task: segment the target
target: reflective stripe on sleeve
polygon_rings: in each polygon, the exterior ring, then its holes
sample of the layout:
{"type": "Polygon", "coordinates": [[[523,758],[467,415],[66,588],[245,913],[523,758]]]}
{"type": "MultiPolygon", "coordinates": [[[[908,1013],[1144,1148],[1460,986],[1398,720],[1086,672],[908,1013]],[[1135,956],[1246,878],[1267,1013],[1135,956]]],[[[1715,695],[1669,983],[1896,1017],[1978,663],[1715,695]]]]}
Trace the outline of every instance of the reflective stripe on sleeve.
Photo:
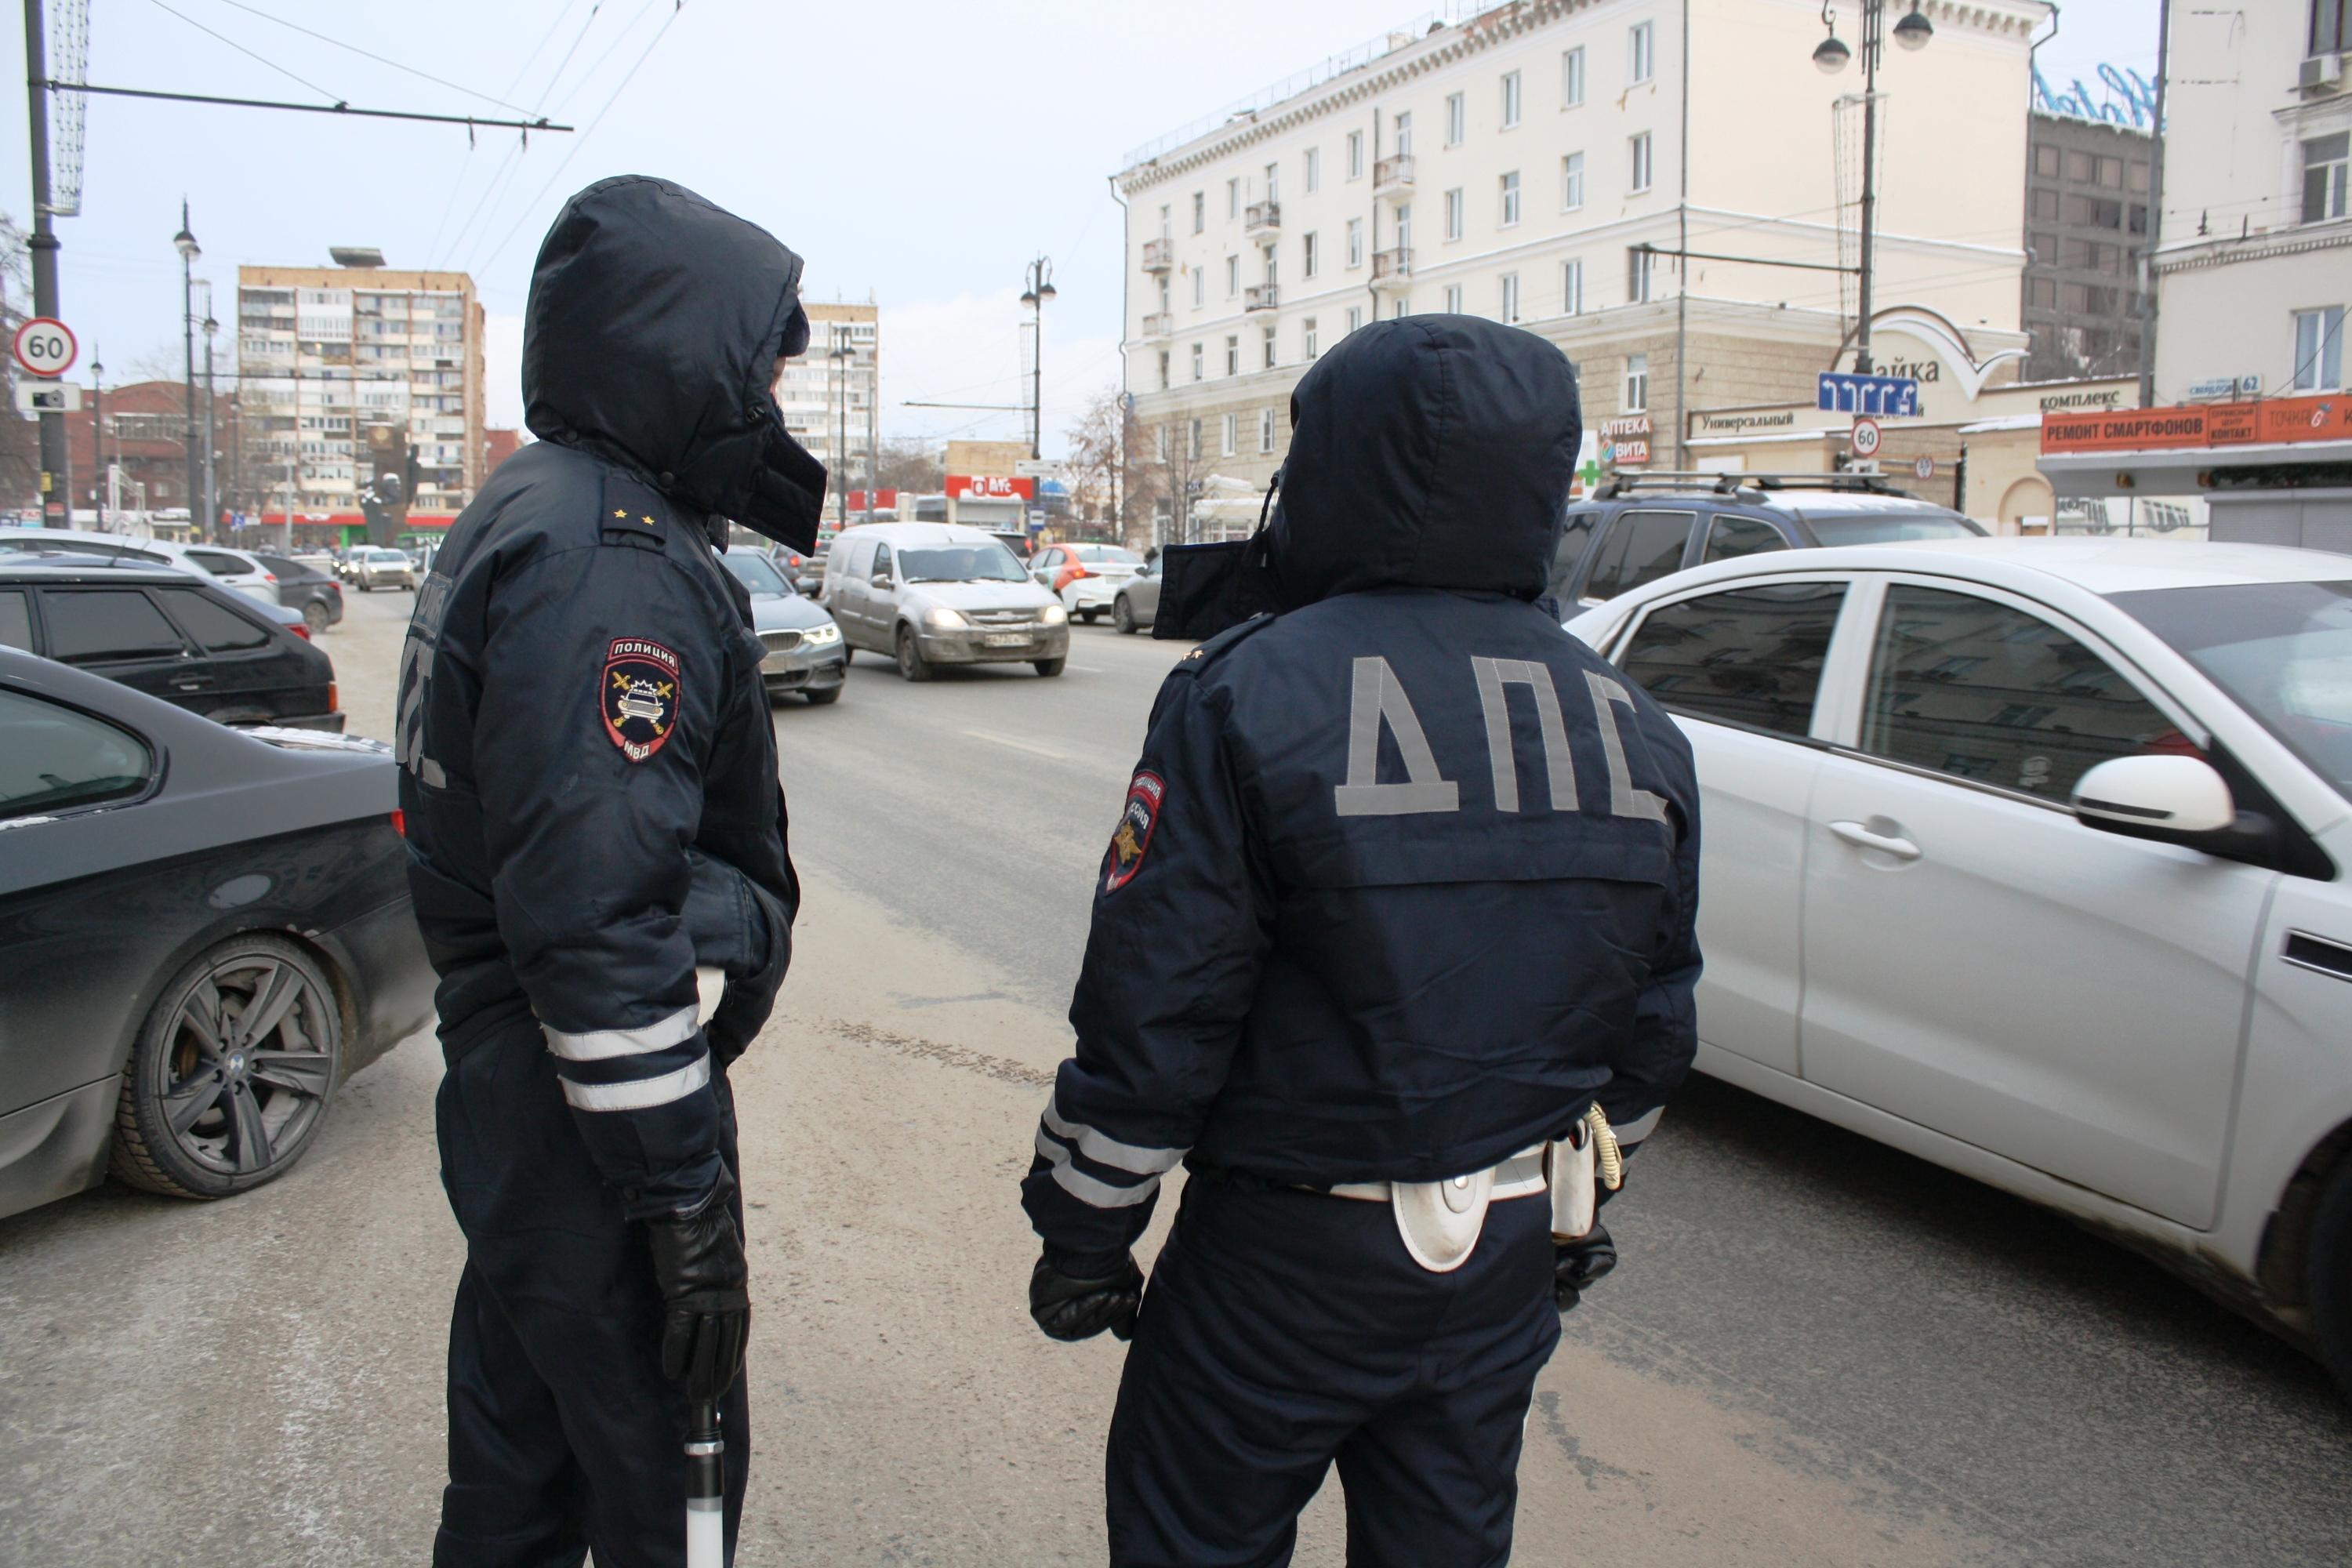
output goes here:
{"type": "Polygon", "coordinates": [[[610,1029],[570,1034],[541,1025],[550,1051],[564,1060],[593,1061],[648,1053],[679,1045],[692,1037],[698,1027],[696,1006],[688,1006],[650,1025],[630,1029],[610,1029]]]}
{"type": "Polygon", "coordinates": [[[680,1100],[707,1085],[711,1073],[707,1055],[675,1071],[641,1080],[605,1084],[582,1084],[559,1076],[566,1101],[575,1109],[593,1111],[624,1111],[648,1109],[680,1100]]]}
{"type": "Polygon", "coordinates": [[[1154,1148],[1129,1144],[1111,1138],[1088,1126],[1066,1121],[1059,1113],[1056,1106],[1050,1098],[1042,1118],[1045,1127],[1059,1137],[1075,1143],[1080,1152],[1096,1163],[1137,1174],[1152,1175],[1168,1171],[1179,1163],[1188,1150],[1154,1148]]]}
{"type": "Polygon", "coordinates": [[[1134,1205],[1150,1198],[1157,1191],[1160,1178],[1153,1173],[1133,1187],[1116,1187],[1074,1169],[1071,1151],[1052,1138],[1042,1126],[1035,1139],[1036,1151],[1051,1163],[1053,1179],[1069,1194],[1093,1207],[1109,1209],[1134,1205]]]}

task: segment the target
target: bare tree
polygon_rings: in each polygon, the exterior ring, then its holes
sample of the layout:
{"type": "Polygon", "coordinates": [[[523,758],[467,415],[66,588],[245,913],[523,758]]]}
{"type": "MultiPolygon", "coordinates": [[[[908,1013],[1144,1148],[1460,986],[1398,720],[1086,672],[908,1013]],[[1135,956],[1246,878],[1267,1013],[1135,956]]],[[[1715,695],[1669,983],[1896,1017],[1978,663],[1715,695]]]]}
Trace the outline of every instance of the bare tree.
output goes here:
{"type": "MultiPolygon", "coordinates": [[[[15,406],[16,371],[12,358],[0,367],[0,395],[7,399],[0,410],[0,503],[37,509],[41,503],[38,489],[39,463],[37,419],[18,415],[15,406]]],[[[11,216],[0,213],[0,331],[11,335],[28,315],[31,298],[26,236],[11,216]]]]}
{"type": "Polygon", "coordinates": [[[1150,543],[1149,514],[1143,505],[1150,481],[1145,465],[1149,435],[1136,419],[1130,404],[1117,385],[1101,389],[1090,399],[1077,422],[1068,429],[1069,454],[1066,466],[1074,485],[1073,504],[1079,516],[1111,528],[1121,542],[1137,549],[1150,543]]]}
{"type": "Polygon", "coordinates": [[[877,488],[918,494],[935,493],[943,489],[945,480],[945,447],[922,440],[893,437],[881,442],[875,482],[877,488]]]}
{"type": "Polygon", "coordinates": [[[1172,419],[1160,426],[1138,430],[1133,450],[1139,455],[1141,472],[1139,493],[1149,496],[1155,515],[1146,528],[1152,543],[1187,543],[1199,542],[1200,531],[1192,512],[1202,497],[1202,485],[1213,470],[1200,435],[1200,420],[1172,419]]]}

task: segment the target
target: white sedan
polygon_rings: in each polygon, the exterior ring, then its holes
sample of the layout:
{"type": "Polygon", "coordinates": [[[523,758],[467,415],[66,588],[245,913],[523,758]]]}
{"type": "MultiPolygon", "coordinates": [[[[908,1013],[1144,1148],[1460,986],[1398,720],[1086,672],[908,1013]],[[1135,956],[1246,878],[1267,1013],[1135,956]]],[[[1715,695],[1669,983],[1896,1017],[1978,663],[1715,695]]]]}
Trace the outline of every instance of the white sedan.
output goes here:
{"type": "Polygon", "coordinates": [[[1771,553],[1674,574],[1566,623],[1675,713],[1696,751],[1704,809],[1698,1066],[1711,1075],[2064,1212],[2148,1252],[2315,1350],[2352,1393],[2352,555],[2187,542],[1986,539],[1771,553]]]}
{"type": "Polygon", "coordinates": [[[1031,575],[1060,598],[1067,613],[1089,624],[1112,609],[1119,588],[1135,576],[1144,564],[1141,555],[1119,546],[1097,543],[1070,543],[1044,545],[1027,562],[1031,575]]]}

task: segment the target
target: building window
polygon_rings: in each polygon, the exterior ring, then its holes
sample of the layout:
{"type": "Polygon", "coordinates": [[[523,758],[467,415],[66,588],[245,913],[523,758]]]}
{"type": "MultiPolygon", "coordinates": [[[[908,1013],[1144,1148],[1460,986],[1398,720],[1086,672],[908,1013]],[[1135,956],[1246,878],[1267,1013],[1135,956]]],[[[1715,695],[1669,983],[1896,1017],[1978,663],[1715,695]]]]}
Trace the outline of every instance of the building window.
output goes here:
{"type": "Polygon", "coordinates": [[[1562,312],[1567,315],[1580,315],[1583,310],[1583,269],[1581,258],[1566,260],[1562,265],[1562,312]]]}
{"type": "Polygon", "coordinates": [[[1363,262],[1363,230],[1361,218],[1348,220],[1346,231],[1346,267],[1351,269],[1360,267],[1363,262]]]}
{"type": "Polygon", "coordinates": [[[1194,192],[1192,197],[1192,231],[1195,236],[1203,233],[1205,226],[1205,192],[1194,192]]]}
{"type": "Polygon", "coordinates": [[[1400,111],[1394,115],[1392,123],[1393,134],[1396,153],[1400,155],[1410,155],[1412,150],[1412,116],[1410,111],[1400,111]]]}
{"type": "Polygon", "coordinates": [[[1501,174],[1499,184],[1500,204],[1499,223],[1502,227],[1515,226],[1520,219],[1520,177],[1517,170],[1501,174]]]}
{"type": "Polygon", "coordinates": [[[1279,168],[1278,162],[1265,165],[1265,197],[1268,203],[1277,203],[1279,199],[1278,183],[1279,168]]]}
{"type": "Polygon", "coordinates": [[[1503,274],[1500,279],[1500,320],[1507,324],[1516,324],[1520,319],[1520,307],[1519,279],[1516,273],[1503,274]]]}
{"type": "Polygon", "coordinates": [[[1459,187],[1446,191],[1444,197],[1444,238],[1448,242],[1461,239],[1464,231],[1465,191],[1459,187]]]}
{"type": "Polygon", "coordinates": [[[1308,195],[1316,194],[1319,188],[1319,148],[1309,148],[1305,151],[1303,158],[1303,192],[1308,195]]]}
{"type": "Polygon", "coordinates": [[[1171,384],[1171,355],[1168,351],[1162,350],[1158,352],[1159,385],[1160,390],[1167,390],[1171,384]]]}
{"type": "Polygon", "coordinates": [[[1646,354],[1629,355],[1624,376],[1622,411],[1630,413],[1646,410],[1649,378],[1649,363],[1646,354]]]}
{"type": "Polygon", "coordinates": [[[1347,309],[1346,328],[1348,333],[1353,333],[1362,326],[1362,308],[1350,306],[1347,309]]]}
{"type": "Polygon", "coordinates": [[[1360,179],[1363,174],[1363,133],[1360,132],[1350,132],[1346,138],[1346,177],[1349,180],[1360,179]]]}
{"type": "Polygon", "coordinates": [[[1189,460],[1198,461],[1202,454],[1202,420],[1196,416],[1189,420],[1187,453],[1189,460]]]}
{"type": "Polygon", "coordinates": [[[1580,107],[1585,102],[1585,50],[1580,47],[1566,50],[1561,57],[1561,94],[1563,109],[1580,107]]]}
{"type": "Polygon", "coordinates": [[[1271,324],[1262,329],[1262,368],[1272,369],[1277,365],[1276,342],[1276,329],[1271,324]]]}
{"type": "Polygon", "coordinates": [[[1278,251],[1276,246],[1270,244],[1262,247],[1263,282],[1270,287],[1278,282],[1278,251]]]}
{"type": "Polygon", "coordinates": [[[1227,412],[1221,420],[1222,440],[1222,455],[1227,457],[1234,456],[1238,448],[1238,415],[1227,412]]]}
{"type": "Polygon", "coordinates": [[[1448,96],[1445,100],[1446,146],[1460,146],[1466,140],[1466,99],[1465,93],[1457,91],[1448,96]]]}
{"type": "Polygon", "coordinates": [[[1227,180],[1228,219],[1238,219],[1241,215],[1241,182],[1238,176],[1227,180]]]}
{"type": "Polygon", "coordinates": [[[1561,204],[1564,211],[1580,210],[1585,204],[1585,155],[1580,152],[1565,154],[1561,161],[1561,204]]]}
{"type": "Polygon", "coordinates": [[[1318,321],[1316,318],[1309,317],[1302,320],[1302,355],[1305,360],[1311,361],[1318,357],[1318,321]]]}
{"type": "Polygon", "coordinates": [[[1239,258],[1237,255],[1228,255],[1225,258],[1225,279],[1228,300],[1238,297],[1240,287],[1239,258]]]}
{"type": "Polygon", "coordinates": [[[2352,51],[2352,0],[2312,0],[2312,13],[2307,56],[2315,56],[2341,51],[2352,51]]]}
{"type": "Polygon", "coordinates": [[[2304,171],[2302,222],[2315,223],[2345,217],[2347,210],[2347,174],[2352,174],[2352,132],[2343,132],[2302,142],[2304,171]]]}
{"type": "Polygon", "coordinates": [[[1194,268],[1192,273],[1192,303],[1193,310],[1199,310],[1204,307],[1205,279],[1206,274],[1204,269],[1194,268]]]}
{"type": "Polygon", "coordinates": [[[1401,249],[1409,248],[1412,243],[1412,209],[1410,204],[1398,204],[1395,223],[1396,234],[1395,244],[1401,249]]]}
{"type": "Polygon", "coordinates": [[[1630,191],[1635,194],[1646,192],[1652,187],[1654,166],[1652,134],[1645,132],[1630,137],[1630,191]]]}
{"type": "Polygon", "coordinates": [[[1654,266],[1654,253],[1635,246],[1627,249],[1628,277],[1627,296],[1629,303],[1644,303],[1651,301],[1654,266]]]}
{"type": "Polygon", "coordinates": [[[1393,302],[1391,310],[1391,319],[1403,319],[1409,312],[1409,297],[1400,297],[1393,302]]]}
{"type": "Polygon", "coordinates": [[[2292,389],[2304,392],[2330,391],[2344,387],[2343,374],[2345,308],[2333,306],[2294,314],[2294,363],[2292,389]]]}
{"type": "Polygon", "coordinates": [[[2044,187],[2036,187],[2031,194],[2031,216],[2036,219],[2045,221],[2058,221],[2061,216],[2061,199],[2059,191],[2044,187]]]}
{"type": "Polygon", "coordinates": [[[1314,232],[1309,232],[1302,237],[1302,277],[1312,279],[1319,274],[1319,256],[1318,235],[1314,232]]]}
{"type": "Polygon", "coordinates": [[[1192,373],[1191,380],[1197,383],[1203,379],[1204,368],[1204,345],[1196,342],[1191,348],[1192,373]]]}
{"type": "Polygon", "coordinates": [[[1628,51],[1628,83],[1638,84],[1651,80],[1655,72],[1654,44],[1654,24],[1649,20],[1633,25],[1629,30],[1628,51]]]}
{"type": "Polygon", "coordinates": [[[2036,144],[2032,151],[2034,174],[2038,177],[2053,179],[2060,178],[2061,162],[2061,150],[2053,144],[2036,144]]]}
{"type": "Polygon", "coordinates": [[[1270,454],[1275,450],[1276,430],[1276,412],[1271,406],[1260,409],[1258,424],[1258,451],[1262,454],[1270,454]]]}
{"type": "Polygon", "coordinates": [[[1522,77],[1519,71],[1515,70],[1502,75],[1500,88],[1502,129],[1509,129],[1517,126],[1522,119],[1522,77]]]}
{"type": "Polygon", "coordinates": [[[1227,336],[1224,341],[1225,353],[1225,374],[1231,377],[1239,374],[1239,336],[1235,334],[1227,336]]]}
{"type": "Polygon", "coordinates": [[[1446,314],[1462,314],[1463,298],[1463,290],[1460,285],[1447,285],[1444,291],[1444,310],[1446,314]]]}

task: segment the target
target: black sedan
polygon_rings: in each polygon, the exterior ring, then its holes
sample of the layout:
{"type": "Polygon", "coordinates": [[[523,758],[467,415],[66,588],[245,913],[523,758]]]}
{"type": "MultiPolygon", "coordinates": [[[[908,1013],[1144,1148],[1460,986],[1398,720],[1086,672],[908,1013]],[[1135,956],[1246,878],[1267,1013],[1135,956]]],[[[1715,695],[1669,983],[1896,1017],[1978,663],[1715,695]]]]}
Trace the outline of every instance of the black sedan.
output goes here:
{"type": "Polygon", "coordinates": [[[341,583],[326,572],[283,556],[257,553],[253,557],[276,577],[279,605],[302,614],[308,632],[314,637],[343,619],[344,603],[341,583]]]}
{"type": "Polygon", "coordinates": [[[287,614],[169,568],[126,568],[34,558],[0,561],[0,645],[42,655],[103,676],[226,724],[271,724],[341,731],[343,724],[331,658],[310,643],[307,626],[282,626],[273,616],[287,614]]]}
{"type": "Polygon", "coordinates": [[[431,1018],[434,980],[410,907],[392,756],[380,743],[307,731],[228,729],[92,674],[0,647],[0,1215],[83,1191],[112,1173],[147,1191],[193,1198],[226,1197],[281,1175],[315,1139],[339,1084],[431,1018]]]}

